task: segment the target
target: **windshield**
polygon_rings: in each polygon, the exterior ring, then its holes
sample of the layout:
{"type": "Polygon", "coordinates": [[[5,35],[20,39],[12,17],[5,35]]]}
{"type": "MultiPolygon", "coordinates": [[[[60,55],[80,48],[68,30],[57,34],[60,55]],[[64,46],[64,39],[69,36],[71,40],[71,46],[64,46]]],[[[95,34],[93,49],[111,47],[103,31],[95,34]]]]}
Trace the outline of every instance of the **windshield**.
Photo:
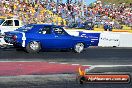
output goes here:
{"type": "Polygon", "coordinates": [[[55,33],[56,34],[61,35],[65,35],[66,34],[64,30],[62,29],[64,28],[53,27],[53,29],[55,33]]]}
{"type": "Polygon", "coordinates": [[[5,20],[4,19],[0,19],[0,26],[5,20]]]}
{"type": "Polygon", "coordinates": [[[32,29],[33,27],[33,25],[26,25],[21,27],[17,29],[15,30],[17,31],[26,32],[32,29]]]}

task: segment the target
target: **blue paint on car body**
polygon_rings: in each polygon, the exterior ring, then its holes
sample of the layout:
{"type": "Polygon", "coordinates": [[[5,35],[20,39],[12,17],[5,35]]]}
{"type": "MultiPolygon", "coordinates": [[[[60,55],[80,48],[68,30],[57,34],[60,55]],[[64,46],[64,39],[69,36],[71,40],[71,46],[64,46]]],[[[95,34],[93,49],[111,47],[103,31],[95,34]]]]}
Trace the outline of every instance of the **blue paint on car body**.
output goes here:
{"type": "Polygon", "coordinates": [[[85,38],[77,36],[72,36],[70,35],[60,26],[45,24],[29,24],[27,25],[26,25],[17,29],[18,30],[13,31],[5,32],[5,38],[4,38],[7,43],[10,43],[16,45],[20,47],[24,47],[25,48],[30,42],[35,41],[40,43],[41,47],[41,49],[70,49],[74,48],[77,43],[82,43],[84,44],[84,48],[86,48],[90,46],[91,40],[90,38],[85,38]],[[16,40],[13,40],[12,37],[13,36],[15,35],[17,37],[16,40]],[[24,36],[26,40],[23,40],[23,38],[24,36]],[[24,34],[24,35],[22,34],[23,32],[24,34]],[[8,36],[11,35],[11,37],[8,36]],[[24,46],[21,45],[23,44],[24,46]]]}
{"type": "Polygon", "coordinates": [[[89,33],[83,32],[79,32],[79,36],[84,37],[90,39],[91,43],[90,42],[90,46],[98,46],[100,35],[100,33],[89,33]]]}

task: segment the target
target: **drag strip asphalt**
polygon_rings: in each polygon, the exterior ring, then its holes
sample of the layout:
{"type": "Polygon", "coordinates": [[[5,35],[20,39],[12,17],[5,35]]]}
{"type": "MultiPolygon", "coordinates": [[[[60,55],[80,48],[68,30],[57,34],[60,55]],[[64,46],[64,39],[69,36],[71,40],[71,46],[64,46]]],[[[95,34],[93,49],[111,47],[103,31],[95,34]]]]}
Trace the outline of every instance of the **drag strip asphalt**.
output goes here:
{"type": "Polygon", "coordinates": [[[93,47],[91,48],[85,49],[85,51],[79,54],[75,53],[71,51],[62,52],[60,51],[46,51],[34,54],[30,54],[25,52],[21,50],[22,51],[17,51],[13,48],[6,48],[0,49],[0,61],[41,61],[54,62],[69,63],[74,64],[91,65],[132,65],[132,48],[106,48],[102,47],[96,48],[97,47],[93,47]]]}
{"type": "Polygon", "coordinates": [[[76,80],[76,75],[74,74],[61,74],[57,75],[43,75],[45,76],[39,75],[34,75],[36,76],[32,75],[28,76],[22,75],[24,76],[18,76],[4,77],[0,77],[0,88],[132,88],[132,83],[124,83],[126,84],[122,83],[118,84],[119,83],[115,84],[117,83],[113,84],[111,83],[92,83],[82,84],[84,85],[79,84],[76,80]]]}
{"type": "MultiPolygon", "coordinates": [[[[23,51],[17,51],[13,48],[9,48],[11,47],[7,48],[1,48],[0,51],[0,63],[13,63],[32,62],[36,62],[38,61],[43,63],[48,62],[49,62],[50,64],[61,63],[61,67],[63,65],[70,64],[88,66],[93,66],[89,72],[113,72],[123,72],[121,71],[130,72],[131,75],[132,73],[132,66],[131,68],[132,62],[132,48],[106,48],[102,47],[96,48],[98,47],[93,47],[86,49],[85,50],[85,51],[79,54],[75,53],[71,51],[66,52],[56,51],[46,51],[35,54],[29,54],[23,51]],[[112,66],[116,66],[116,68],[110,67],[112,66]],[[122,64],[123,66],[123,67],[121,66],[122,64]],[[103,66],[104,68],[101,67],[103,66]],[[108,69],[109,66],[109,71],[108,69]]],[[[71,73],[69,74],[64,74],[60,73],[58,74],[54,73],[56,74],[45,75],[35,74],[28,74],[30,75],[25,74],[17,76],[0,76],[0,88],[132,88],[132,82],[127,84],[92,84],[87,84],[81,85],[77,83],[76,78],[76,74],[71,73]]],[[[37,68],[40,64],[36,66],[27,66],[30,67],[37,68]]],[[[19,74],[20,69],[17,69],[17,70],[19,74]]],[[[73,70],[70,66],[70,70],[69,71],[73,70]]],[[[4,65],[8,68],[6,69],[9,69],[8,66],[4,65]]],[[[22,67],[26,65],[24,65],[19,66],[22,67]]],[[[63,71],[65,70],[62,67],[63,71]]],[[[30,70],[31,72],[31,69],[27,69],[30,70]]],[[[68,67],[67,71],[69,69],[68,67]]],[[[37,72],[39,70],[38,68],[37,72]]],[[[52,68],[50,71],[51,72],[52,68]]]]}

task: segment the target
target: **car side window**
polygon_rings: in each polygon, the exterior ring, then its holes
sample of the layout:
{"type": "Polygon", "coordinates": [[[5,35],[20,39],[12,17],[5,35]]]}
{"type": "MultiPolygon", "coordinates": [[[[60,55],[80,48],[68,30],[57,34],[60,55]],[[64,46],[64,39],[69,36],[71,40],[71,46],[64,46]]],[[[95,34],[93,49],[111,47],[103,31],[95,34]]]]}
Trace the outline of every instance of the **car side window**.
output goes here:
{"type": "Polygon", "coordinates": [[[45,28],[40,28],[39,33],[44,34],[51,34],[51,28],[49,27],[43,27],[45,28]]]}
{"type": "Polygon", "coordinates": [[[65,35],[65,31],[61,28],[53,28],[55,34],[61,35],[65,35]]]}
{"type": "Polygon", "coordinates": [[[3,26],[13,26],[13,20],[6,20],[3,24],[3,26]]]}
{"type": "Polygon", "coordinates": [[[19,21],[18,20],[14,20],[15,24],[15,26],[19,26],[19,21]]]}

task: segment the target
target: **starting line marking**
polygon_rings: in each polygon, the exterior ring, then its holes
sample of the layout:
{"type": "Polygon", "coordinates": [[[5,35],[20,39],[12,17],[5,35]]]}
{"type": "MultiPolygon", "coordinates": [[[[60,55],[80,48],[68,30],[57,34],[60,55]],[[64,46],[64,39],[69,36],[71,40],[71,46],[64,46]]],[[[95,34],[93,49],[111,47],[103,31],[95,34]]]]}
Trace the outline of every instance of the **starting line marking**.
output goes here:
{"type": "Polygon", "coordinates": [[[71,64],[74,65],[81,65],[79,64],[71,64]]]}
{"type": "Polygon", "coordinates": [[[55,62],[47,62],[52,64],[53,63],[57,63],[55,62]]]}
{"type": "Polygon", "coordinates": [[[93,65],[93,67],[127,67],[125,66],[131,67],[132,65],[93,65]]]}

